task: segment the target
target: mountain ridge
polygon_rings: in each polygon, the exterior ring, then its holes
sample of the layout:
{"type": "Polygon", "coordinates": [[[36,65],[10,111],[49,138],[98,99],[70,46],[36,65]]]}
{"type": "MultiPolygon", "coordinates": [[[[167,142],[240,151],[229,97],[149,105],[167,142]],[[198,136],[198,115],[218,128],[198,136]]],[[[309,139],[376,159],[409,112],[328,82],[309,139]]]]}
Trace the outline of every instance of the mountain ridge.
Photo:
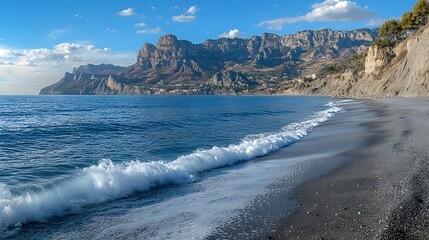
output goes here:
{"type": "Polygon", "coordinates": [[[328,29],[320,30],[307,30],[281,36],[270,33],[264,33],[260,36],[254,36],[247,38],[232,38],[208,39],[201,43],[195,44],[186,40],[180,40],[175,36],[170,34],[160,37],[156,45],[147,42],[137,53],[136,63],[126,67],[120,67],[107,64],[101,65],[85,65],[75,68],[72,73],[66,73],[60,81],[41,90],[39,94],[248,94],[257,93],[266,88],[273,88],[281,82],[290,80],[295,77],[315,72],[328,63],[336,61],[353,53],[364,52],[377,35],[377,29],[360,29],[349,31],[336,31],[328,29]]]}

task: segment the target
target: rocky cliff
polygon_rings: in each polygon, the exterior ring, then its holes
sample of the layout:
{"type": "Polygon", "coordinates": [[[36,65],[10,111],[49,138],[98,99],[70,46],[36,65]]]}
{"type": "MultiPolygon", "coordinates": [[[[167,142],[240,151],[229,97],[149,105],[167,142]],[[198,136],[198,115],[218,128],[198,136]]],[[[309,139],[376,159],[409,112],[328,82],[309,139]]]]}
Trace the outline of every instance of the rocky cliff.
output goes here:
{"type": "Polygon", "coordinates": [[[352,69],[348,69],[344,73],[331,75],[317,80],[298,83],[283,92],[286,94],[317,94],[338,97],[367,98],[392,97],[397,96],[406,97],[429,96],[429,28],[424,28],[392,47],[384,47],[372,46],[368,49],[368,53],[365,62],[365,69],[360,70],[352,69]]]}
{"type": "Polygon", "coordinates": [[[156,45],[148,43],[138,52],[136,63],[125,68],[109,65],[85,65],[74,69],[72,73],[66,73],[60,81],[41,90],[40,94],[248,94],[261,92],[272,89],[266,93],[272,93],[277,85],[298,76],[312,74],[327,64],[337,61],[353,53],[365,51],[377,35],[377,31],[372,29],[362,29],[351,31],[336,31],[325,29],[324,30],[304,31],[289,35],[279,36],[274,34],[266,33],[245,39],[237,38],[232,39],[224,38],[213,40],[207,40],[199,44],[194,44],[188,41],[178,39],[172,35],[168,35],[161,37],[156,45]]]}

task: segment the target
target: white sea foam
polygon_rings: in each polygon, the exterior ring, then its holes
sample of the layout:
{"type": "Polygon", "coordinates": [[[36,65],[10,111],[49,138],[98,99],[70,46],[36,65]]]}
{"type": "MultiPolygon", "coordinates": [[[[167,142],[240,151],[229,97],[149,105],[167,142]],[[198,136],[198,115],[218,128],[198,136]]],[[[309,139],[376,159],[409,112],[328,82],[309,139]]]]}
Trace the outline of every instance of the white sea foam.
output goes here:
{"type": "Polygon", "coordinates": [[[128,196],[136,192],[146,191],[155,187],[193,181],[197,174],[212,169],[234,164],[241,161],[246,161],[289,145],[305,136],[314,128],[343,109],[333,103],[329,103],[326,110],[317,112],[304,121],[287,125],[278,132],[250,136],[245,138],[238,144],[234,144],[224,147],[216,147],[206,150],[198,150],[191,154],[182,156],[171,162],[156,161],[146,162],[134,161],[116,164],[109,160],[101,160],[98,165],[93,165],[84,169],[70,180],[58,183],[52,187],[48,187],[40,191],[27,193],[19,196],[13,196],[6,185],[0,184],[0,227],[12,226],[18,223],[25,223],[31,221],[42,221],[48,218],[85,205],[128,196]]]}

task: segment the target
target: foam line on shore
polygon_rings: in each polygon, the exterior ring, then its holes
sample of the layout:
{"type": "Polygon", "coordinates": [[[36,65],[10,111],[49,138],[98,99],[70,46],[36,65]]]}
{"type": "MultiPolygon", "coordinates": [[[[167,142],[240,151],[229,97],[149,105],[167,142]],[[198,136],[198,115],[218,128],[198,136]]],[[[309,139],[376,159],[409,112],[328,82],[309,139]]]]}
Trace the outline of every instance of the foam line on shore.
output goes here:
{"type": "Polygon", "coordinates": [[[342,109],[339,102],[335,103],[326,104],[326,109],[313,114],[303,121],[289,124],[277,132],[259,134],[245,137],[240,143],[222,147],[215,146],[210,149],[196,151],[188,155],[181,156],[172,162],[156,161],[143,162],[133,161],[121,163],[114,163],[109,159],[102,160],[97,164],[83,169],[70,179],[52,185],[37,191],[29,191],[25,194],[15,196],[11,194],[7,185],[0,184],[0,227],[16,226],[32,221],[43,221],[50,217],[63,214],[68,211],[72,211],[86,205],[129,196],[137,192],[143,192],[154,188],[171,184],[178,184],[192,182],[199,173],[221,167],[252,159],[256,157],[263,156],[280,148],[285,147],[301,139],[317,126],[329,119],[342,109]]]}

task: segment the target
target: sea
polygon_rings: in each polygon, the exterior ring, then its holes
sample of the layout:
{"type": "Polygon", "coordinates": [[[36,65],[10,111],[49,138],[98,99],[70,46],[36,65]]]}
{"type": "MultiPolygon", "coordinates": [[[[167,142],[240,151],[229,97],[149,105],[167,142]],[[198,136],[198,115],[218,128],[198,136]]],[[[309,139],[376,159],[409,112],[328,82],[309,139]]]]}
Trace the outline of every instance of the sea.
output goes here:
{"type": "Polygon", "coordinates": [[[364,124],[373,114],[363,102],[323,97],[283,96],[0,96],[0,239],[200,239],[235,238],[260,239],[275,231],[280,220],[292,212],[296,205],[293,199],[293,189],[304,181],[327,173],[347,162],[347,157],[340,157],[343,152],[363,145],[370,135],[364,124]]]}

